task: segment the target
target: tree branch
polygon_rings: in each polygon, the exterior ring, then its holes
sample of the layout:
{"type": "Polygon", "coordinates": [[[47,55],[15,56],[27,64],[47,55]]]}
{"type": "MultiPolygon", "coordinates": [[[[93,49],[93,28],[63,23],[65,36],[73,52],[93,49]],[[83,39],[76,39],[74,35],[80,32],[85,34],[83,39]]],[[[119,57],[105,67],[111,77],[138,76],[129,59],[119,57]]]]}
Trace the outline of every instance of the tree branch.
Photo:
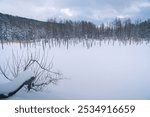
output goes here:
{"type": "Polygon", "coordinates": [[[6,94],[0,94],[0,99],[3,99],[8,98],[12,96],[17,93],[20,89],[26,85],[30,84],[31,83],[35,80],[35,77],[31,77],[30,79],[26,81],[21,84],[20,85],[18,88],[13,91],[5,93],[6,94]]]}
{"type": "Polygon", "coordinates": [[[3,72],[3,70],[0,65],[0,71],[3,76],[10,81],[12,81],[12,79],[8,78],[8,77],[5,72],[4,70],[3,72]]]}

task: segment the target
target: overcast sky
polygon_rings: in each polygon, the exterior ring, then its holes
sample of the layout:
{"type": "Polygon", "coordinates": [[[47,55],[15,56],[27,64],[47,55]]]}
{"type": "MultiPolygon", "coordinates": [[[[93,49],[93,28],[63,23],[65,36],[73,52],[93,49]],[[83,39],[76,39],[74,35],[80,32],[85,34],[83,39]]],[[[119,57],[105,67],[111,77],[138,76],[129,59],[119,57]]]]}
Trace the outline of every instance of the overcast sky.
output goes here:
{"type": "Polygon", "coordinates": [[[57,18],[79,20],[86,20],[95,22],[111,20],[117,17],[120,18],[132,18],[136,19],[137,18],[142,19],[146,19],[150,17],[150,0],[0,0],[0,12],[3,13],[31,18],[45,21],[49,18],[57,18]]]}

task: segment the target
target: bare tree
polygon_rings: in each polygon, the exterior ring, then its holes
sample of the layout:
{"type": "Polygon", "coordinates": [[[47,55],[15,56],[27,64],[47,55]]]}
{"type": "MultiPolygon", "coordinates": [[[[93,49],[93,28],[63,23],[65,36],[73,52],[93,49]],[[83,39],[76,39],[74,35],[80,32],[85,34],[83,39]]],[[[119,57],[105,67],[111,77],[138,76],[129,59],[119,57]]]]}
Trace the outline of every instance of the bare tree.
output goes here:
{"type": "MultiPolygon", "coordinates": [[[[43,53],[41,57],[40,54],[41,56],[40,52],[38,53],[33,54],[32,52],[27,52],[26,54],[22,53],[23,54],[19,56],[18,54],[15,55],[13,51],[12,54],[12,61],[8,60],[7,61],[2,68],[2,66],[0,66],[0,72],[5,78],[11,82],[11,81],[15,80],[16,77],[22,72],[28,70],[33,72],[35,76],[22,84],[13,92],[7,92],[12,94],[9,97],[13,95],[23,87],[29,91],[31,90],[38,91],[42,89],[51,83],[54,84],[56,84],[58,80],[64,79],[62,77],[62,73],[54,71],[53,68],[52,59],[49,63],[48,56],[48,54],[43,53]]],[[[7,98],[7,95],[6,97],[1,94],[0,93],[0,98],[7,98]]]]}

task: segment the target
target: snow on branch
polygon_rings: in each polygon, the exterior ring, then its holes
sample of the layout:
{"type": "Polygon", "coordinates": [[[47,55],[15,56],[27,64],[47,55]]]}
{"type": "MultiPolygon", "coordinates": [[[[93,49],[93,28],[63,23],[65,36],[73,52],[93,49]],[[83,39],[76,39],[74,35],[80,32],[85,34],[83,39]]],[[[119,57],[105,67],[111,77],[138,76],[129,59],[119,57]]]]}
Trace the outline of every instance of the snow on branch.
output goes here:
{"type": "Polygon", "coordinates": [[[24,85],[29,85],[27,84],[34,81],[32,80],[36,80],[35,79],[34,73],[33,73],[29,71],[23,71],[22,73],[18,75],[19,76],[12,81],[7,82],[9,83],[0,84],[0,99],[7,98],[13,95],[19,91],[24,85]]]}
{"type": "Polygon", "coordinates": [[[42,89],[46,86],[50,84],[56,84],[58,80],[64,79],[62,77],[62,73],[58,72],[57,72],[54,70],[53,69],[52,61],[47,60],[48,57],[47,57],[44,52],[42,55],[38,53],[37,55],[36,51],[34,54],[29,52],[30,53],[23,54],[22,52],[22,55],[18,54],[16,56],[16,53],[12,52],[12,59],[9,59],[9,62],[8,60],[6,65],[4,62],[3,66],[4,67],[0,66],[0,72],[9,82],[5,84],[0,84],[0,98],[7,98],[7,94],[9,98],[11,94],[15,95],[14,94],[23,87],[24,87],[29,91],[31,90],[38,91],[42,89]]]}

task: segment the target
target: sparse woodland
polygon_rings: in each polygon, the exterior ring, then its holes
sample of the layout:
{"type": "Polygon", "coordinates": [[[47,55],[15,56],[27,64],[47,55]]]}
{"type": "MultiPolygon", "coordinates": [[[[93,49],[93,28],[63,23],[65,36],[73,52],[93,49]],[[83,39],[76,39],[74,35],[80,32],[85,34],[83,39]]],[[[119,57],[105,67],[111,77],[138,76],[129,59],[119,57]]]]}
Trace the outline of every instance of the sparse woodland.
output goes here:
{"type": "Polygon", "coordinates": [[[95,25],[94,23],[86,21],[80,21],[62,20],[50,19],[46,22],[23,18],[15,16],[0,14],[0,38],[1,42],[5,40],[24,40],[29,41],[27,40],[42,39],[70,39],[97,39],[101,40],[105,39],[118,40],[122,41],[131,40],[131,39],[136,41],[145,40],[149,41],[150,37],[150,19],[143,21],[139,20],[133,21],[130,20],[132,19],[117,19],[117,17],[114,21],[103,24],[105,23],[100,23],[100,25],[95,25]]]}

